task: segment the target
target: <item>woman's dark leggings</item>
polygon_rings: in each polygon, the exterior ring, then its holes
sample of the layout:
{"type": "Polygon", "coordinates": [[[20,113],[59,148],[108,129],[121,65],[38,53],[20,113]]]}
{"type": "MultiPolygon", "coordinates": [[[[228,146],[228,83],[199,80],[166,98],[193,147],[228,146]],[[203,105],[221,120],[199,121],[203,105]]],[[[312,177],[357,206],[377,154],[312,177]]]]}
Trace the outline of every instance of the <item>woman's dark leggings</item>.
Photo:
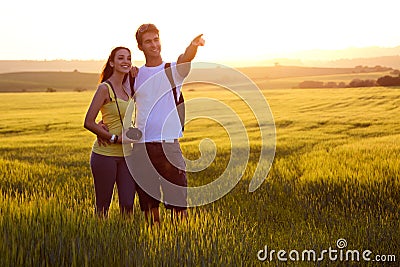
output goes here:
{"type": "Polygon", "coordinates": [[[97,154],[92,152],[90,160],[91,169],[93,173],[96,198],[96,213],[101,216],[107,216],[112,197],[115,182],[117,185],[120,210],[122,214],[132,213],[136,189],[134,180],[131,175],[125,161],[125,157],[106,156],[97,154]]]}

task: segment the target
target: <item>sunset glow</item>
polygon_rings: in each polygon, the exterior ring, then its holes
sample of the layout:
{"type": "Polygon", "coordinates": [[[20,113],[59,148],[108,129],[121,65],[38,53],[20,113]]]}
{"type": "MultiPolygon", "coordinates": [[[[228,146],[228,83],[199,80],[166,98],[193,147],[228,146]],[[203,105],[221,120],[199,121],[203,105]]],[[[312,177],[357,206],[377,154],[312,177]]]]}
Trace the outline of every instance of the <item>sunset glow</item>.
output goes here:
{"type": "Polygon", "coordinates": [[[165,59],[172,60],[183,51],[192,38],[203,32],[207,45],[198,51],[197,61],[222,61],[257,60],[278,57],[286,57],[298,51],[318,49],[341,49],[350,47],[383,46],[387,47],[400,45],[400,36],[397,32],[398,23],[397,2],[393,0],[371,1],[319,1],[315,0],[297,1],[243,1],[238,3],[231,1],[214,1],[206,0],[199,2],[175,1],[123,1],[56,1],[44,0],[32,1],[10,1],[3,7],[0,19],[1,29],[0,60],[15,59],[49,60],[56,59],[105,59],[112,47],[123,45],[132,49],[135,61],[143,59],[142,53],[136,48],[135,31],[140,24],[150,22],[154,23],[160,28],[160,35],[163,45],[163,54],[165,59]]]}

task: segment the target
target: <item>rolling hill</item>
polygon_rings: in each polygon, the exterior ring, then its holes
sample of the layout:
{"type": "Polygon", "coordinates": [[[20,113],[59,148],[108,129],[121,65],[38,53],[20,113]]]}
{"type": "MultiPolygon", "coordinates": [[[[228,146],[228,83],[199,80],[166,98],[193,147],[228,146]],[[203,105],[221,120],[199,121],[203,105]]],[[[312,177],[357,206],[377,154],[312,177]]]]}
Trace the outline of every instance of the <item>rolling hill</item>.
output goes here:
{"type": "MultiPolygon", "coordinates": [[[[383,69],[377,70],[373,68],[364,69],[350,68],[323,68],[309,67],[287,66],[275,66],[273,67],[252,67],[240,68],[237,70],[246,75],[256,83],[263,85],[263,88],[289,88],[306,79],[318,80],[319,79],[336,81],[341,80],[346,76],[346,81],[353,78],[374,79],[387,70],[383,69]]],[[[99,75],[98,73],[82,73],[76,70],[71,72],[24,72],[6,73],[0,74],[0,92],[14,92],[49,91],[71,91],[94,90],[97,86],[99,75]]],[[[217,82],[224,82],[228,81],[234,83],[237,77],[231,69],[223,68],[207,68],[202,69],[193,69],[187,81],[209,81],[210,79],[217,82]]]]}
{"type": "Polygon", "coordinates": [[[75,71],[73,72],[26,72],[10,73],[0,74],[0,92],[41,91],[45,91],[49,88],[56,90],[66,91],[79,90],[88,90],[95,89],[99,78],[99,74],[87,73],[82,73],[75,71]]]}

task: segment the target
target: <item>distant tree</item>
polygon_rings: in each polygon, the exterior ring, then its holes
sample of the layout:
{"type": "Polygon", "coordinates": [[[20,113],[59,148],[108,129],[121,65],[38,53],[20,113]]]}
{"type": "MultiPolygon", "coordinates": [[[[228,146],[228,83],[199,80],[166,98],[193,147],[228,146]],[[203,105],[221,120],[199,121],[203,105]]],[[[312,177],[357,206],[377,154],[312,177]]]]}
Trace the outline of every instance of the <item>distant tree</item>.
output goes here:
{"type": "Polygon", "coordinates": [[[361,79],[354,79],[349,83],[349,87],[361,87],[359,86],[361,83],[361,79]]]}
{"type": "Polygon", "coordinates": [[[381,77],[377,80],[377,84],[381,86],[400,86],[400,76],[398,77],[394,77],[387,75],[382,77],[381,77]]]}
{"type": "Polygon", "coordinates": [[[46,92],[56,92],[56,89],[52,88],[48,88],[47,87],[46,92]]]}
{"type": "Polygon", "coordinates": [[[355,65],[355,69],[356,73],[361,73],[365,72],[365,67],[361,65],[357,65],[356,67],[355,65]]]}
{"type": "Polygon", "coordinates": [[[319,81],[305,81],[301,82],[298,86],[298,88],[322,88],[324,87],[324,83],[319,81]]]}
{"type": "Polygon", "coordinates": [[[400,70],[396,69],[397,70],[393,70],[392,72],[389,73],[392,75],[396,75],[400,76],[400,70]]]}
{"type": "Polygon", "coordinates": [[[324,87],[329,88],[337,88],[338,86],[336,82],[328,82],[326,83],[325,83],[324,87]]]}
{"type": "Polygon", "coordinates": [[[378,65],[376,65],[371,71],[379,72],[388,71],[392,69],[392,68],[382,66],[378,65]]]}
{"type": "Polygon", "coordinates": [[[373,71],[380,72],[378,71],[383,71],[384,68],[382,66],[378,65],[376,65],[373,69],[373,71]]]}
{"type": "Polygon", "coordinates": [[[369,79],[365,80],[358,79],[354,79],[349,83],[349,87],[371,87],[376,86],[376,81],[374,80],[369,79]]]}
{"type": "Polygon", "coordinates": [[[76,87],[74,90],[74,91],[79,92],[87,91],[87,89],[86,88],[76,87]]]}
{"type": "Polygon", "coordinates": [[[376,86],[376,80],[370,79],[366,79],[368,80],[364,80],[364,86],[362,87],[372,87],[376,86]]]}

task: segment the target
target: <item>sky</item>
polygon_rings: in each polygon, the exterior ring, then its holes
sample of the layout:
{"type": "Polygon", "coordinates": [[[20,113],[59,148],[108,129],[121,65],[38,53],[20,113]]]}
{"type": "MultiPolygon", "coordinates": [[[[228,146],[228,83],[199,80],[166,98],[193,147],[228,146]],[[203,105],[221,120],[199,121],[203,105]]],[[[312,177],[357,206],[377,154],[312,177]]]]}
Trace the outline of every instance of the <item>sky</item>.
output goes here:
{"type": "Polygon", "coordinates": [[[398,0],[363,1],[349,0],[306,0],[302,1],[296,0],[248,0],[244,1],[222,0],[182,1],[168,0],[126,1],[50,0],[4,0],[1,7],[0,26],[1,31],[0,60],[52,60],[56,59],[75,60],[106,59],[113,47],[122,45],[131,48],[133,60],[144,60],[143,55],[137,48],[134,36],[137,28],[144,23],[155,23],[159,29],[162,46],[162,55],[165,60],[174,60],[182,53],[193,38],[203,32],[206,45],[200,48],[196,60],[217,62],[246,60],[247,61],[284,57],[288,57],[299,51],[318,49],[326,50],[373,46],[392,47],[400,45],[400,35],[398,31],[398,0]]]}

